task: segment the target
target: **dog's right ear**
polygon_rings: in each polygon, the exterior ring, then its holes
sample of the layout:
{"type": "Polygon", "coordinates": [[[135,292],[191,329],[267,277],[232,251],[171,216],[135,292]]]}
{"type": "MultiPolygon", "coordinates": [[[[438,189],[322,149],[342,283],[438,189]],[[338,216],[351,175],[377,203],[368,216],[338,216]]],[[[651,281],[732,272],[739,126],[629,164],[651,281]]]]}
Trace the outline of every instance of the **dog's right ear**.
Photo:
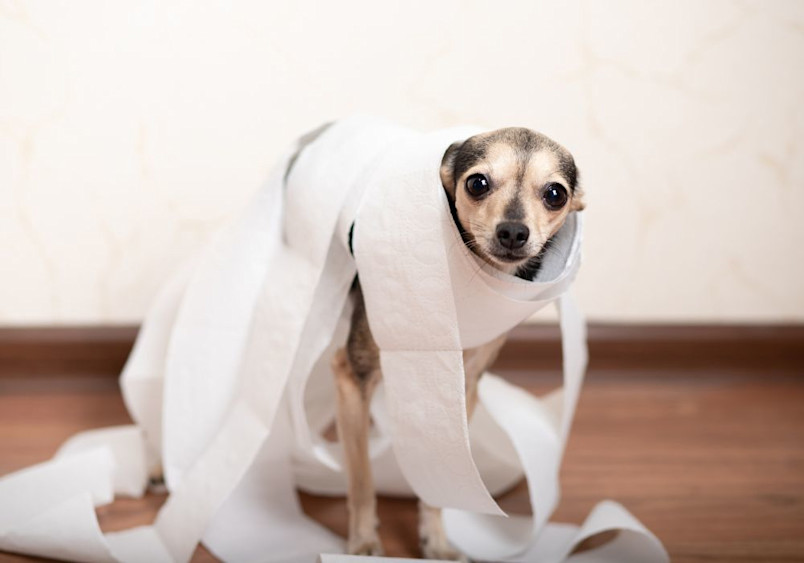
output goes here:
{"type": "Polygon", "coordinates": [[[443,156],[440,169],[440,177],[442,184],[450,199],[454,202],[455,196],[455,185],[454,170],[456,157],[460,148],[463,144],[463,141],[458,141],[451,144],[447,149],[443,156]]]}

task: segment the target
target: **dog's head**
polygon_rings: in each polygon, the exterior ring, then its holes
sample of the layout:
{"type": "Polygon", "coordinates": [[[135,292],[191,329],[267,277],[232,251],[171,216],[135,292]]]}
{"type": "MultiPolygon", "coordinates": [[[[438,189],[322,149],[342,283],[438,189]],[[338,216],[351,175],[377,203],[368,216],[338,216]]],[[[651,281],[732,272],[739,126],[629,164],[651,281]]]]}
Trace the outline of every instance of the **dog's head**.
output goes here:
{"type": "Polygon", "coordinates": [[[583,209],[582,193],[578,185],[578,173],[572,156],[566,149],[543,135],[525,128],[505,128],[477,135],[451,145],[445,152],[440,169],[441,180],[450,200],[454,216],[466,244],[479,256],[500,270],[525,277],[536,267],[548,242],[561,227],[570,212],[583,209]]]}

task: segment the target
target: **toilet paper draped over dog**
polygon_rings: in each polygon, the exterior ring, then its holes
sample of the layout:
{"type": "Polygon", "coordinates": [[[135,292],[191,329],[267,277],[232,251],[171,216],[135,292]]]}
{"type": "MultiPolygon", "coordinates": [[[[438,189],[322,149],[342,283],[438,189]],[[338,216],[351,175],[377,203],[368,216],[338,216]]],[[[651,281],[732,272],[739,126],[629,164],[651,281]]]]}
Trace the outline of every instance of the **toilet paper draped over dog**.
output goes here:
{"type": "Polygon", "coordinates": [[[294,485],[319,493],[343,494],[345,485],[340,448],[321,437],[334,418],[335,400],[327,361],[346,336],[349,288],[358,271],[372,331],[380,349],[384,381],[372,402],[371,461],[378,491],[394,494],[416,493],[430,504],[447,507],[444,520],[451,540],[473,558],[561,562],[584,537],[609,529],[625,530],[605,553],[640,554],[633,561],[666,561],[660,543],[618,504],[601,503],[581,528],[545,524],[559,500],[558,469],[586,363],[584,323],[566,292],[579,267],[582,216],[571,212],[533,283],[502,274],[478,259],[461,242],[439,179],[439,165],[446,146],[477,131],[466,128],[422,134],[374,118],[356,117],[335,123],[296,157],[289,150],[242,218],[221,234],[198,259],[187,265],[165,286],[149,312],[121,380],[126,403],[137,426],[80,434],[52,462],[0,479],[0,549],[82,560],[187,561],[200,539],[223,560],[312,561],[315,553],[342,550],[342,542],[303,515],[294,492],[294,485]],[[487,344],[550,302],[560,302],[564,363],[564,388],[541,401],[489,374],[480,381],[478,412],[468,429],[461,349],[487,344]],[[145,466],[162,461],[170,495],[153,525],[101,535],[91,507],[111,500],[111,494],[142,494],[145,466]],[[505,518],[492,497],[525,474],[535,516],[505,518]],[[91,483],[70,476],[83,467],[94,477],[91,483]],[[42,474],[61,484],[42,489],[37,483],[42,474]]]}
{"type": "Polygon", "coordinates": [[[488,343],[523,321],[568,288],[578,269],[580,249],[580,219],[575,214],[564,229],[570,233],[559,241],[557,254],[549,256],[551,280],[519,284],[513,276],[496,276],[460,241],[440,179],[438,166],[421,166],[424,162],[437,163],[444,150],[456,137],[456,131],[447,131],[401,140],[387,156],[373,178],[357,216],[354,234],[354,249],[371,331],[379,347],[388,408],[392,421],[394,451],[404,474],[418,496],[431,505],[502,515],[476,468],[470,450],[465,398],[462,350],[488,343]],[[556,257],[562,262],[558,268],[554,267],[556,257]]]}

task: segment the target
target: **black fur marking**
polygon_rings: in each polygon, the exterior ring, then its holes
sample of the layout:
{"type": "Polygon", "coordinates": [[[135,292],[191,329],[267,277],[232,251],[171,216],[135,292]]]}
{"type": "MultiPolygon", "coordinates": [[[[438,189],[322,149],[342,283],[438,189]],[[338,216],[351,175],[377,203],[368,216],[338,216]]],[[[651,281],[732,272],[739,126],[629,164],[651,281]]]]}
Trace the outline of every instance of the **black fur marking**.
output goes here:
{"type": "Polygon", "coordinates": [[[562,152],[559,158],[559,166],[561,173],[568,181],[570,190],[574,195],[578,183],[579,175],[572,156],[569,155],[562,152]]]}
{"type": "Polygon", "coordinates": [[[515,148],[519,165],[517,175],[517,183],[521,185],[525,175],[528,162],[533,153],[543,149],[547,149],[556,154],[559,160],[559,169],[567,181],[569,190],[574,194],[578,181],[578,174],[573,158],[569,152],[556,142],[541,134],[526,128],[516,127],[499,129],[490,135],[471,137],[461,144],[457,143],[452,144],[445,154],[444,161],[451,161],[453,177],[453,185],[457,183],[461,176],[473,166],[485,158],[489,147],[496,142],[503,142],[515,148]]]}
{"type": "Polygon", "coordinates": [[[504,130],[500,138],[515,148],[518,164],[518,168],[516,180],[517,186],[521,188],[531,155],[539,149],[543,144],[542,140],[538,134],[526,128],[509,128],[504,130]]]}
{"type": "Polygon", "coordinates": [[[355,378],[363,389],[380,365],[379,350],[371,332],[365,308],[365,304],[358,278],[355,278],[351,292],[354,305],[352,314],[350,331],[347,339],[346,346],[347,355],[355,378]]]}
{"type": "Polygon", "coordinates": [[[529,158],[533,153],[546,148],[558,156],[559,163],[559,169],[561,173],[567,180],[570,191],[574,193],[578,179],[577,170],[573,158],[569,152],[556,142],[541,134],[525,128],[511,128],[502,130],[501,137],[517,147],[517,155],[520,162],[520,169],[517,183],[521,184],[529,158]]]}
{"type": "Polygon", "coordinates": [[[536,277],[541,268],[544,258],[549,247],[553,241],[552,237],[547,240],[538,254],[534,257],[530,259],[521,267],[517,271],[515,276],[528,281],[533,281],[536,277]]]}
{"type": "Polygon", "coordinates": [[[446,166],[450,168],[450,169],[454,169],[455,159],[461,146],[463,145],[463,141],[456,141],[449,146],[445,152],[442,161],[442,166],[446,166]]]}
{"type": "Polygon", "coordinates": [[[466,141],[458,148],[453,161],[453,183],[457,184],[458,179],[468,170],[478,162],[485,158],[488,146],[488,142],[484,139],[480,139],[473,137],[466,141]]]}
{"type": "Polygon", "coordinates": [[[525,210],[518,190],[517,195],[508,203],[504,211],[504,218],[507,220],[523,220],[525,217],[525,210]]]}

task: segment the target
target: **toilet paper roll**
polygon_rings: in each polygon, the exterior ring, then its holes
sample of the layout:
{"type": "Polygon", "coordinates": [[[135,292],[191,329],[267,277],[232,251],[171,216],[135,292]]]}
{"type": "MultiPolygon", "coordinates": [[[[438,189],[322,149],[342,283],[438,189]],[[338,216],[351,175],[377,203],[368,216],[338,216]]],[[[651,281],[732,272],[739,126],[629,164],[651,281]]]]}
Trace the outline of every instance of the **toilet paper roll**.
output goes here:
{"type": "MultiPolygon", "coordinates": [[[[373,402],[372,465],[378,491],[397,494],[416,493],[430,503],[447,507],[445,522],[451,540],[468,553],[494,560],[533,561],[589,560],[589,553],[570,555],[573,545],[588,535],[604,529],[624,529],[617,541],[597,551],[610,560],[650,562],[667,561],[661,545],[619,505],[607,502],[596,508],[582,528],[546,524],[559,496],[557,474],[586,361],[582,319],[566,294],[580,263],[582,215],[571,213],[537,279],[529,283],[493,270],[460,243],[437,173],[446,146],[477,131],[468,127],[423,134],[374,118],[358,116],[332,125],[295,158],[295,146],[287,152],[244,214],[164,287],[148,314],[121,381],[125,399],[136,425],[76,436],[52,461],[0,479],[0,549],[73,560],[112,561],[188,561],[201,538],[212,552],[229,561],[317,561],[318,554],[342,551],[343,542],[304,516],[294,493],[294,485],[330,494],[344,493],[345,481],[339,449],[321,436],[335,413],[328,359],[343,338],[351,280],[359,271],[372,331],[380,347],[384,381],[373,402]],[[461,349],[487,343],[556,299],[560,299],[565,372],[563,394],[543,402],[489,375],[479,387],[480,408],[471,426],[466,419],[461,349]],[[149,469],[162,459],[170,495],[152,525],[102,535],[92,505],[111,501],[112,493],[140,495],[149,469]],[[505,518],[492,497],[523,475],[528,477],[534,516],[505,518]]],[[[322,561],[353,560],[349,557],[324,555],[322,561]]]]}

